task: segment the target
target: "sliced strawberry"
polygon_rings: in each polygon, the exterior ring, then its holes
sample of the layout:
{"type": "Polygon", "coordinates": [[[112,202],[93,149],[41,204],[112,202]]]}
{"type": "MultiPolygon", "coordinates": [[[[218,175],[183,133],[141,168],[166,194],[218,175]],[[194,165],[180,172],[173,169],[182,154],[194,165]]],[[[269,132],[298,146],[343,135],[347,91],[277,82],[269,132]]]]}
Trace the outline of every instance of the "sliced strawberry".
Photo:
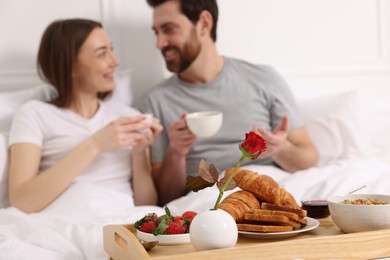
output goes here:
{"type": "Polygon", "coordinates": [[[154,228],[158,227],[157,226],[155,222],[153,221],[147,221],[143,223],[140,227],[140,231],[148,233],[152,233],[154,228]]]}
{"type": "Polygon", "coordinates": [[[183,226],[177,223],[173,222],[168,222],[165,224],[169,226],[168,227],[166,230],[166,233],[169,234],[184,234],[186,230],[187,229],[183,226]]]}

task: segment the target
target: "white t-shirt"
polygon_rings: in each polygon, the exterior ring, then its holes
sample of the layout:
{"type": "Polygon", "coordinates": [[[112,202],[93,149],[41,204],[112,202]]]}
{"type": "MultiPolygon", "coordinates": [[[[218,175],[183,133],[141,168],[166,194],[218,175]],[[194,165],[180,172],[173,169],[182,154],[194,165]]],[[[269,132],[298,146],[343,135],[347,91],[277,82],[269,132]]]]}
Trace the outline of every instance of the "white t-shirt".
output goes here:
{"type": "MultiPolygon", "coordinates": [[[[18,143],[31,143],[40,146],[42,150],[42,158],[40,166],[40,172],[44,171],[55,164],[80,143],[105,126],[114,120],[122,116],[133,116],[139,114],[139,111],[123,105],[118,105],[100,102],[100,106],[97,112],[92,118],[88,119],[83,118],[69,109],[59,108],[53,105],[37,100],[31,100],[23,105],[14,116],[11,128],[9,142],[9,146],[18,143]]],[[[99,155],[95,159],[75,180],[75,182],[83,182],[94,183],[112,189],[130,194],[132,199],[132,191],[130,183],[131,169],[130,159],[131,153],[131,148],[127,147],[103,153],[99,155]]]]}

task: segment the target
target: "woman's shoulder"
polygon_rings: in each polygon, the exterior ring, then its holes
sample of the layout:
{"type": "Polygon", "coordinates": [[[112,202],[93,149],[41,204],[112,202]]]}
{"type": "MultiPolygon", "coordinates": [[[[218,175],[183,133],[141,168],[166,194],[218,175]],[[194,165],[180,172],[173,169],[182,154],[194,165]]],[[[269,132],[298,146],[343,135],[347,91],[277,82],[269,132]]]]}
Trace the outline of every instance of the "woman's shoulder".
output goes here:
{"type": "Polygon", "coordinates": [[[47,109],[51,109],[55,108],[55,106],[51,104],[44,101],[38,100],[29,100],[21,105],[19,109],[19,110],[24,111],[39,111],[43,109],[45,110],[47,109]]]}

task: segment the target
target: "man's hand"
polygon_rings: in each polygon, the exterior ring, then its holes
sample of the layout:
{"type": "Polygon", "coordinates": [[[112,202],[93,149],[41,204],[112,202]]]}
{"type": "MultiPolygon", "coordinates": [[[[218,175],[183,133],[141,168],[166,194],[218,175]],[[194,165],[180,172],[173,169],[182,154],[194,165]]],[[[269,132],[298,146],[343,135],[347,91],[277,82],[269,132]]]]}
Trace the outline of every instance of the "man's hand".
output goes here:
{"type": "Polygon", "coordinates": [[[287,143],[288,129],[288,117],[284,116],[280,125],[273,130],[272,133],[267,131],[262,128],[258,127],[254,127],[253,130],[256,133],[262,136],[266,142],[267,146],[267,148],[265,152],[260,155],[260,157],[265,157],[272,156],[276,154],[281,150],[282,150],[286,143],[287,143]]]}
{"type": "Polygon", "coordinates": [[[183,113],[178,121],[177,121],[171,125],[170,126],[168,132],[170,143],[170,147],[177,153],[181,156],[183,156],[187,155],[189,151],[196,139],[196,137],[188,128],[185,119],[185,115],[186,117],[187,113],[183,113]]]}

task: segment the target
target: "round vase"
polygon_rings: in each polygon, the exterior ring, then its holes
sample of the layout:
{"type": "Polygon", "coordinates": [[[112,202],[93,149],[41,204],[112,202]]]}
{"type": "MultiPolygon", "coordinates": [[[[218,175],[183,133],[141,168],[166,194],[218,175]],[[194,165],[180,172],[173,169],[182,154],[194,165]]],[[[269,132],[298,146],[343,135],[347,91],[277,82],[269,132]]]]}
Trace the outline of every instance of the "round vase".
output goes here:
{"type": "Polygon", "coordinates": [[[191,243],[195,249],[199,251],[204,250],[233,247],[236,245],[238,237],[238,231],[236,223],[230,214],[223,210],[219,209],[215,210],[207,210],[200,213],[196,215],[194,219],[192,220],[189,233],[190,233],[190,239],[191,243]]]}

